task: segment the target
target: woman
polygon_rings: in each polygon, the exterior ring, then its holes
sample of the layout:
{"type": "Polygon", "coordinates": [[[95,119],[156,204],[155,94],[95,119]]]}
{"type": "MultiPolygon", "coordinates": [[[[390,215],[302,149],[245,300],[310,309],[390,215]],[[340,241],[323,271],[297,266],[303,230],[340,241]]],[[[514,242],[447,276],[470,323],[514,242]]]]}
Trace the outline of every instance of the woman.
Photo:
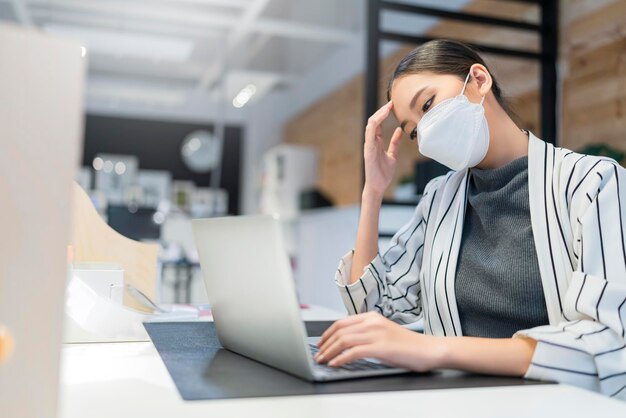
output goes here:
{"type": "Polygon", "coordinates": [[[334,323],[322,336],[317,361],[336,366],[364,357],[376,357],[390,364],[418,371],[446,368],[570,383],[626,400],[626,353],[624,333],[626,322],[626,245],[623,232],[626,216],[626,171],[612,159],[578,154],[552,145],[517,127],[509,115],[499,86],[482,59],[469,46],[441,39],[417,47],[398,64],[388,87],[389,102],[369,118],[365,134],[364,158],[366,176],[356,246],[341,259],[335,278],[350,316],[334,323]],[[410,222],[397,232],[385,254],[378,251],[378,219],[383,193],[390,183],[396,165],[399,143],[404,132],[416,140],[421,153],[450,167],[452,171],[429,182],[410,222]],[[386,152],[380,126],[392,111],[401,123],[392,136],[386,152]],[[412,332],[399,324],[412,323],[423,317],[425,334],[412,332]]]}

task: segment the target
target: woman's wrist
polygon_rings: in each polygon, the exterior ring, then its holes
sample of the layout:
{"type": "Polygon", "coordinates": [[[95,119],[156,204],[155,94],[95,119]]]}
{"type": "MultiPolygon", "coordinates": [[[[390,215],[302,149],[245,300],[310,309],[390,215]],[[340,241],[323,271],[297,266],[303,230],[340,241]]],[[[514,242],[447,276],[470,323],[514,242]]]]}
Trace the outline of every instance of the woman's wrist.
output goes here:
{"type": "Polygon", "coordinates": [[[404,366],[418,372],[426,372],[435,369],[444,368],[449,354],[449,346],[446,342],[446,337],[427,335],[411,331],[411,340],[406,344],[404,344],[407,361],[408,366],[404,366]]]}
{"type": "Polygon", "coordinates": [[[382,204],[383,197],[384,195],[384,191],[378,191],[369,187],[366,185],[363,190],[361,198],[362,204],[382,204]]]}
{"type": "Polygon", "coordinates": [[[429,336],[431,339],[431,345],[430,349],[432,356],[431,360],[433,365],[432,369],[445,368],[449,368],[448,364],[452,356],[450,344],[448,344],[449,340],[447,337],[435,336],[429,336]]]}
{"type": "Polygon", "coordinates": [[[480,373],[516,376],[524,376],[530,364],[536,344],[535,340],[528,338],[487,338],[465,337],[448,337],[432,336],[433,368],[444,368],[457,369],[480,373]]]}

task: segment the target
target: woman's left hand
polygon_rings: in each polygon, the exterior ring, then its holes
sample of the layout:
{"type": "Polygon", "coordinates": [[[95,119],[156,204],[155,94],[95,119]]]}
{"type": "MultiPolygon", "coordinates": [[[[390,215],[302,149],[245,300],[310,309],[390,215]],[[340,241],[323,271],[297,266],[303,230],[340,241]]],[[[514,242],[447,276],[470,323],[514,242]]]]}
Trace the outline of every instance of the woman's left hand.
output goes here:
{"type": "Polygon", "coordinates": [[[338,320],[327,330],[323,334],[318,344],[319,352],[314,359],[321,363],[326,363],[330,366],[337,367],[355,360],[367,357],[375,358],[393,366],[405,368],[420,372],[424,372],[439,367],[443,358],[445,346],[440,337],[425,335],[409,330],[377,313],[372,311],[338,320]]]}

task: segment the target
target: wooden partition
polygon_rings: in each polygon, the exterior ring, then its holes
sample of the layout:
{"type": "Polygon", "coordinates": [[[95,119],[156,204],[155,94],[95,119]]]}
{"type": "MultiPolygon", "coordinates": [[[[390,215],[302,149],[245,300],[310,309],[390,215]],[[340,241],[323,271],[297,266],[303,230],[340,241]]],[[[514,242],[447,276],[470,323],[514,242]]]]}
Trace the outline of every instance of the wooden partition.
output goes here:
{"type": "MultiPolygon", "coordinates": [[[[156,294],[157,260],[158,245],[134,241],[120,234],[111,228],[98,214],[89,197],[79,185],[75,182],[74,191],[72,229],[71,242],[74,262],[114,263],[121,265],[124,270],[124,283],[130,284],[139,289],[149,297],[154,298],[156,294]]],[[[149,311],[125,294],[124,304],[130,307],[145,311],[149,311]]]]}

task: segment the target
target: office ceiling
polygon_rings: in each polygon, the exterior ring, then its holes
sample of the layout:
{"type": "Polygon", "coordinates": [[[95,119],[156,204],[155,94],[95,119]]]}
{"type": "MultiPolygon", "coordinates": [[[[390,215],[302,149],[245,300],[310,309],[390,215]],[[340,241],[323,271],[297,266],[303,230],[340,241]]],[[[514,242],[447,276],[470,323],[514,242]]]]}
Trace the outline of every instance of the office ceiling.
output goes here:
{"type": "MultiPolygon", "coordinates": [[[[188,114],[198,110],[203,115],[225,103],[232,113],[237,98],[252,92],[250,103],[260,99],[267,92],[281,87],[287,89],[298,83],[310,83],[312,77],[316,84],[309,91],[325,91],[331,87],[322,84],[337,82],[327,70],[329,56],[343,55],[344,51],[359,50],[356,54],[345,54],[346,58],[339,65],[350,68],[356,74],[364,69],[365,0],[40,0],[0,0],[0,19],[36,28],[51,34],[72,39],[85,47],[89,65],[87,108],[144,108],[163,113],[167,109],[188,114]],[[316,68],[325,73],[310,77],[316,68]]],[[[390,13],[383,16],[383,24],[409,29],[412,33],[420,33],[436,23],[436,19],[420,17],[409,18],[390,13]]],[[[397,0],[405,2],[456,9],[468,0],[450,0],[443,4],[437,0],[397,0]]]]}
{"type": "Polygon", "coordinates": [[[231,90],[227,95],[232,98],[248,84],[258,84],[257,93],[289,82],[341,45],[359,42],[363,27],[363,0],[44,0],[0,0],[0,19],[16,21],[23,25],[34,26],[53,34],[74,39],[86,47],[89,63],[89,76],[94,85],[89,94],[110,96],[110,99],[174,102],[186,94],[201,94],[209,92],[225,80],[231,90]],[[130,92],[125,88],[129,85],[135,86],[130,92]]]}

